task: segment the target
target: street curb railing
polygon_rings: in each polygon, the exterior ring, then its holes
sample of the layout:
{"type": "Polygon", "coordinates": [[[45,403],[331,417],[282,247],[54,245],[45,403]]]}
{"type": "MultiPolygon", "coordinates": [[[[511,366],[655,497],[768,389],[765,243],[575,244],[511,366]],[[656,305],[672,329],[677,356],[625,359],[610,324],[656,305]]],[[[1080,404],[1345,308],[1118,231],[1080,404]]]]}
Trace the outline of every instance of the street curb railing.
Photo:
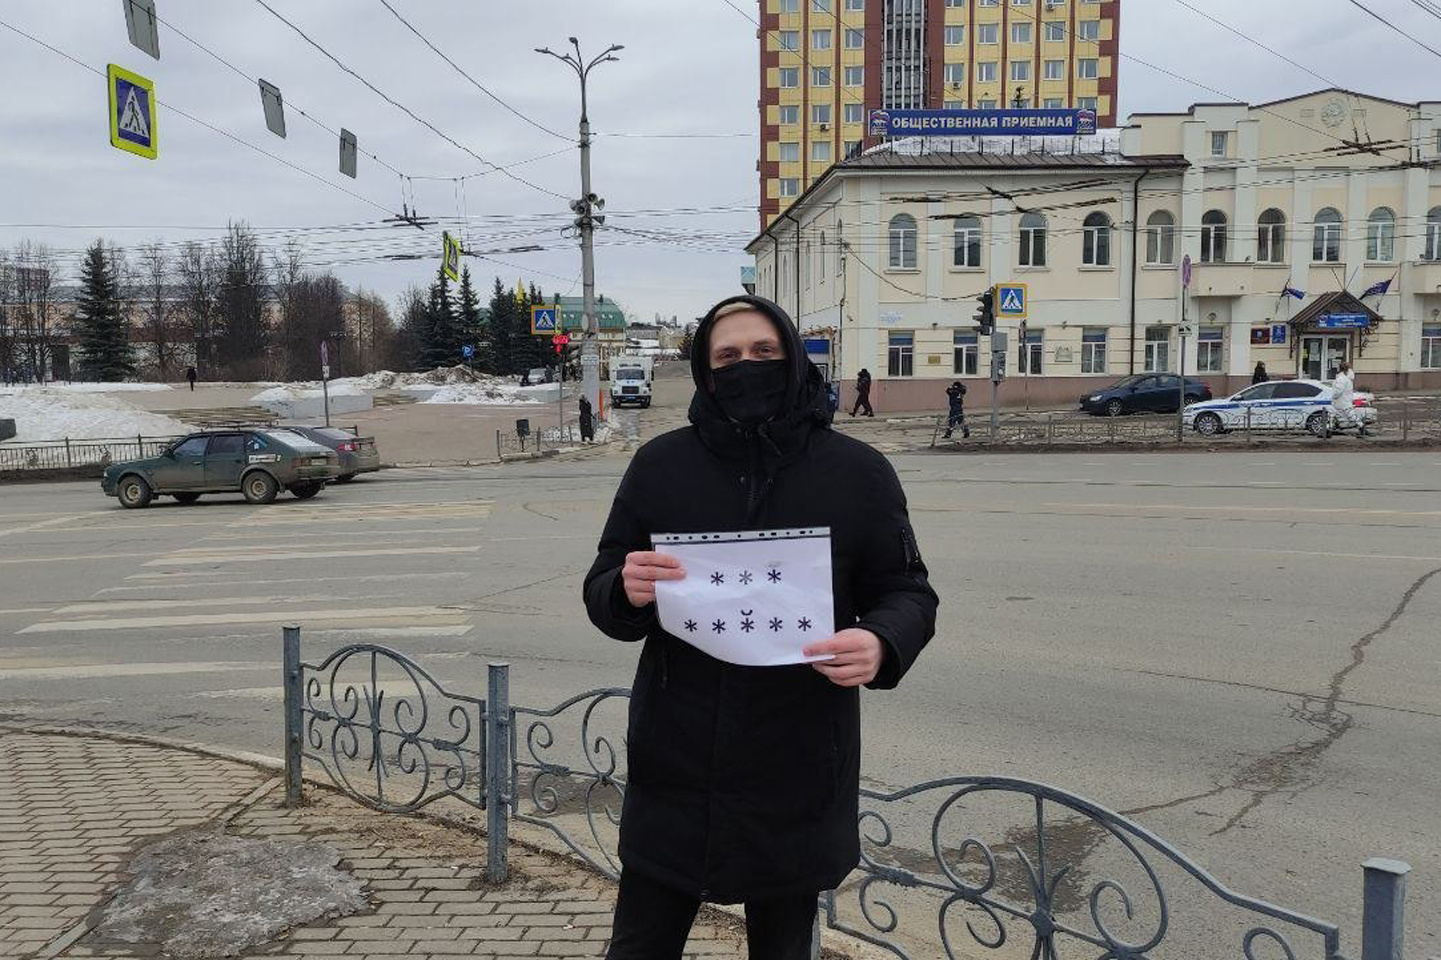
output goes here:
{"type": "MultiPolygon", "coordinates": [[[[907,960],[912,956],[897,931],[920,910],[930,918],[914,925],[938,930],[947,960],[958,960],[952,912],[971,911],[963,927],[975,945],[998,950],[1019,932],[1034,939],[1033,958],[1055,959],[1062,943],[1086,944],[1107,960],[1143,960],[1201,930],[1236,929],[1244,959],[1343,960],[1338,925],[1231,890],[1185,854],[1138,823],[1078,795],[1045,784],[1007,777],[959,776],[925,782],[894,791],[860,790],[860,862],[842,887],[821,894],[812,956],[818,956],[820,924],[907,960]],[[954,823],[963,813],[974,826],[988,799],[1022,803],[1028,823],[992,844],[954,823]],[[1183,926],[1168,894],[1172,874],[1178,883],[1191,883],[1234,912],[1234,916],[1211,910],[1183,926]],[[902,847],[898,834],[919,823],[930,849],[902,847]],[[1058,831],[1083,839],[1080,858],[1066,863],[1067,845],[1054,842],[1058,831]],[[1091,881],[1080,860],[1102,862],[1106,877],[1091,881]],[[854,901],[861,922],[852,922],[842,908],[854,901]]],[[[489,882],[507,881],[509,825],[513,820],[545,829],[589,865],[614,880],[620,873],[615,847],[626,783],[621,742],[598,731],[605,708],[630,700],[627,688],[598,688],[544,709],[511,704],[508,663],[490,662],[485,700],[451,692],[411,658],[383,646],[361,643],[342,646],[318,662],[302,660],[299,627],[283,629],[286,802],[301,803],[305,760],[315,762],[340,792],[376,810],[410,814],[447,797],[486,813],[489,882]],[[582,761],[573,761],[555,732],[562,721],[577,723],[582,761]],[[584,829],[566,829],[579,818],[584,829]]],[[[1362,960],[1401,960],[1407,864],[1374,858],[1363,865],[1362,960]]]]}

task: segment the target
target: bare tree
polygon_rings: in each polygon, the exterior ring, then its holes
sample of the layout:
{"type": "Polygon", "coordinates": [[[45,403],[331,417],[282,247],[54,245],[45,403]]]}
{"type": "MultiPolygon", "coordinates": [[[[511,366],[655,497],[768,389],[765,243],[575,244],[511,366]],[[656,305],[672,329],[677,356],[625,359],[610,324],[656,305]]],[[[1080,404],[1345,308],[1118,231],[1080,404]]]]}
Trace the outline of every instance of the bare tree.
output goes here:
{"type": "Polygon", "coordinates": [[[9,384],[18,378],[18,341],[15,329],[16,306],[14,301],[16,294],[16,277],[15,266],[11,261],[8,251],[0,250],[0,384],[9,384]]]}
{"type": "Polygon", "coordinates": [[[299,245],[292,238],[281,249],[272,251],[270,264],[271,286],[277,307],[278,316],[276,326],[280,368],[288,377],[297,369],[308,367],[305,354],[313,348],[304,342],[301,332],[304,327],[296,313],[296,293],[305,278],[299,245]]]}
{"type": "MultiPolygon", "coordinates": [[[[332,274],[317,275],[303,275],[290,286],[287,293],[288,301],[283,314],[279,334],[285,349],[282,357],[284,376],[289,379],[315,379],[322,374],[318,347],[323,340],[335,340],[337,334],[344,335],[344,288],[332,274]]],[[[340,359],[338,353],[330,358],[334,366],[340,359]]],[[[331,343],[338,352],[341,344],[331,343]]]]}
{"type": "Polygon", "coordinates": [[[51,377],[59,336],[57,311],[53,302],[53,293],[56,258],[50,247],[26,239],[16,248],[15,269],[16,336],[23,379],[33,379],[42,383],[51,377]]]}
{"type": "Polygon", "coordinates": [[[221,277],[218,301],[222,327],[220,334],[220,362],[238,379],[258,379],[268,367],[269,331],[266,320],[266,303],[270,293],[264,257],[254,231],[244,222],[231,224],[220,245],[221,277]]]}
{"type": "Polygon", "coordinates": [[[392,346],[395,330],[387,305],[379,296],[360,290],[355,295],[353,309],[350,315],[351,337],[356,346],[356,365],[359,372],[372,372],[384,368],[391,358],[392,346]]]}
{"type": "Polygon", "coordinates": [[[215,371],[215,344],[219,314],[220,271],[217,257],[212,249],[192,240],[183,247],[176,264],[176,272],[179,284],[180,305],[188,322],[190,336],[193,341],[197,371],[202,379],[213,378],[215,371]]]}
{"type": "Polygon", "coordinates": [[[176,372],[177,348],[175,333],[176,309],[171,294],[173,283],[172,261],[168,250],[157,241],[139,247],[135,286],[136,299],[139,303],[143,329],[151,345],[151,353],[160,382],[169,382],[176,372]]]}

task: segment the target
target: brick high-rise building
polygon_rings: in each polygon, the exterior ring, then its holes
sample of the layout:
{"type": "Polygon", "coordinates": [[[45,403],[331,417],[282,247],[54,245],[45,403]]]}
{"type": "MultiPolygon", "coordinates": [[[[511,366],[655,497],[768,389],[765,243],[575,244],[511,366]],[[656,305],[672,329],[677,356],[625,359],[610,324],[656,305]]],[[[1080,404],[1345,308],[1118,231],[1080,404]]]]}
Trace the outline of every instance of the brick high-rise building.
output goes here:
{"type": "Polygon", "coordinates": [[[869,109],[981,109],[1014,106],[1095,109],[1100,126],[1114,126],[1117,107],[1117,58],[1120,0],[760,0],[760,215],[763,228],[832,164],[868,142],[864,123],[869,109]]]}

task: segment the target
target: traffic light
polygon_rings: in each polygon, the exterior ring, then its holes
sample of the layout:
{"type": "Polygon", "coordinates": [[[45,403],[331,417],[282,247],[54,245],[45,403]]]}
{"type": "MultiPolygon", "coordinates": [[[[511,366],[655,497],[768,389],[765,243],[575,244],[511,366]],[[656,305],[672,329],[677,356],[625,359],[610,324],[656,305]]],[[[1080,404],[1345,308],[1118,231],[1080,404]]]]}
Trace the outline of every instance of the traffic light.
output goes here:
{"type": "Polygon", "coordinates": [[[995,296],[994,287],[987,290],[977,297],[979,304],[979,309],[973,318],[977,325],[978,332],[982,335],[989,335],[995,329],[995,319],[994,306],[995,296]]]}

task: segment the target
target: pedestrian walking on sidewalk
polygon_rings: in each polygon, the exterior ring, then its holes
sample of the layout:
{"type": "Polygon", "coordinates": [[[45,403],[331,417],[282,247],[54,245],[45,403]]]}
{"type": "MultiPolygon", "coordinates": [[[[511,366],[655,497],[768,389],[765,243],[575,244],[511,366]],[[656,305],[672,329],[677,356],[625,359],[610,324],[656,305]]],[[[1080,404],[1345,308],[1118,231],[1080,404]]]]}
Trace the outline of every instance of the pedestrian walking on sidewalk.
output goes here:
{"type": "Polygon", "coordinates": [[[943,435],[945,439],[950,439],[956,426],[961,426],[963,438],[969,438],[969,428],[965,421],[964,406],[965,385],[957,379],[946,390],[948,401],[948,417],[946,430],[943,435]]]}
{"type": "Polygon", "coordinates": [[[579,399],[579,426],[583,443],[591,443],[594,439],[593,408],[588,398],[582,394],[579,399]]]}
{"type": "Polygon", "coordinates": [[[867,369],[863,368],[858,373],[856,382],[857,396],[856,402],[851,412],[853,418],[857,415],[857,411],[863,408],[866,416],[875,417],[870,401],[869,396],[872,380],[871,375],[867,369]]]}
{"type": "Polygon", "coordinates": [[[934,634],[937,603],[909,521],[904,493],[889,461],[861,441],[833,431],[824,384],[791,320],[780,307],[759,297],[725,299],[706,315],[694,334],[690,426],[661,435],[638,450],[620,485],[583,591],[590,620],[619,641],[643,642],[630,702],[626,744],[628,769],[619,843],[622,870],[608,960],[675,960],[702,902],[745,903],[749,956],[758,960],[807,959],[819,892],[837,887],[859,862],[860,687],[893,689],[934,634]],[[650,551],[652,534],[789,529],[803,526],[830,527],[835,635],[807,645],[806,656],[833,654],[829,661],[765,667],[738,666],[714,658],[661,628],[655,604],[657,581],[687,578],[676,558],[650,551]]]}
{"type": "Polygon", "coordinates": [[[186,378],[189,384],[189,388],[190,392],[194,392],[197,375],[196,368],[192,365],[187,368],[186,373],[186,378]]]}
{"type": "Polygon", "coordinates": [[[1269,382],[1269,376],[1263,361],[1258,361],[1253,372],[1252,385],[1269,382]]]}
{"type": "Polygon", "coordinates": [[[1365,423],[1360,417],[1355,406],[1355,387],[1354,376],[1350,363],[1342,360],[1333,382],[1332,412],[1333,428],[1338,430],[1353,426],[1357,428],[1358,436],[1366,437],[1365,423]]]}

